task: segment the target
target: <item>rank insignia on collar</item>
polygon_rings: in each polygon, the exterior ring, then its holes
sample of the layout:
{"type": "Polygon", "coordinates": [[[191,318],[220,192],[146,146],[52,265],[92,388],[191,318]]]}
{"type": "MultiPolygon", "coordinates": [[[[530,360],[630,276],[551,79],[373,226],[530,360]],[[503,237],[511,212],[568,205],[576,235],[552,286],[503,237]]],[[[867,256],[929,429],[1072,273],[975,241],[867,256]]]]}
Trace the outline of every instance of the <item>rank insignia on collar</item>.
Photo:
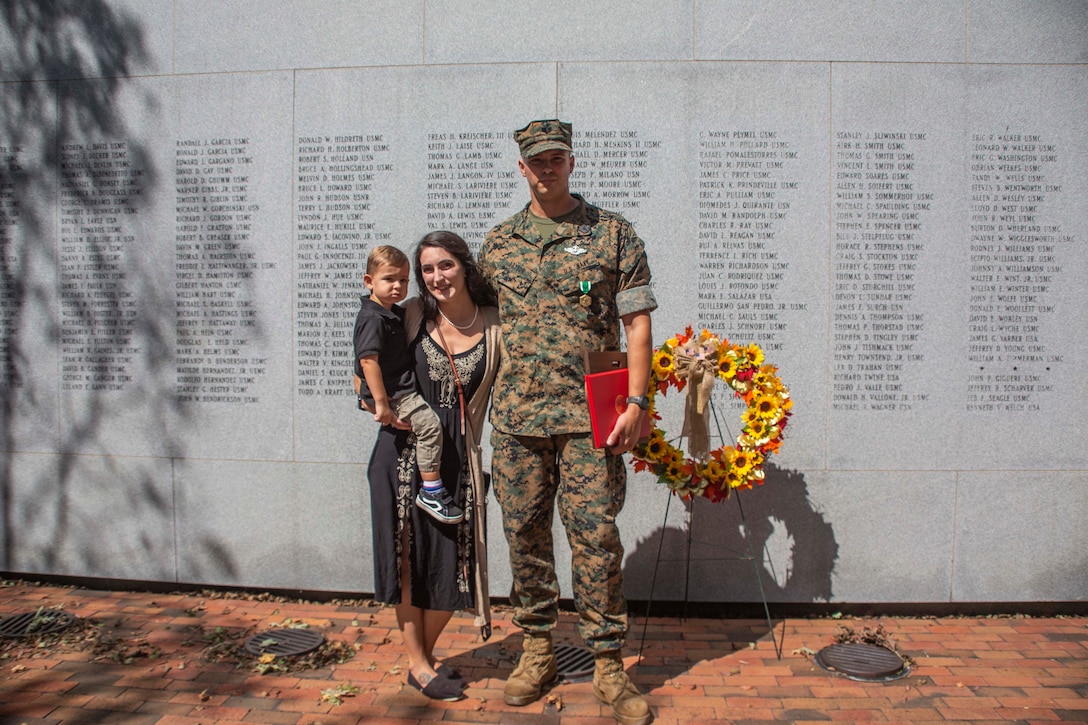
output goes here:
{"type": "Polygon", "coordinates": [[[588,250],[582,247],[576,243],[564,248],[568,253],[575,256],[579,256],[585,254],[588,250]]]}
{"type": "Polygon", "coordinates": [[[578,227],[578,233],[583,236],[591,235],[592,230],[592,226],[583,224],[578,227]]]}

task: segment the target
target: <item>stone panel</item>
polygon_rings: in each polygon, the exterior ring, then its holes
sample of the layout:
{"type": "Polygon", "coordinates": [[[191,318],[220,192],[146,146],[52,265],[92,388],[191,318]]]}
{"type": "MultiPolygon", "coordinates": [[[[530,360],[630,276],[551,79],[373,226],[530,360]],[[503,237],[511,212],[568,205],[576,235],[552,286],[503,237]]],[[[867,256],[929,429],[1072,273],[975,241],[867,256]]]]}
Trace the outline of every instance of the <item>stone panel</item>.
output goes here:
{"type": "Polygon", "coordinates": [[[1028,0],[996,0],[991,2],[971,3],[969,7],[967,32],[968,42],[968,60],[975,63],[1088,63],[1088,13],[1083,3],[1076,0],[1047,0],[1043,2],[1028,0]]]}
{"type": "MultiPolygon", "coordinates": [[[[142,80],[112,90],[116,116],[109,124],[65,129],[60,145],[65,166],[60,193],[60,360],[64,376],[61,411],[67,446],[136,454],[275,458],[289,455],[290,430],[283,426],[252,427],[254,422],[288,417],[290,268],[289,263],[289,77],[282,75],[142,80]]],[[[99,81],[61,83],[61,92],[75,104],[90,105],[105,91],[99,81]]]]}
{"type": "MultiPolygon", "coordinates": [[[[770,64],[675,66],[574,64],[561,66],[560,114],[574,122],[578,160],[571,187],[583,190],[589,200],[628,216],[647,245],[659,307],[652,317],[656,345],[690,325],[697,331],[704,327],[739,344],[759,343],[793,393],[800,413],[791,423],[789,444],[783,447],[782,465],[807,466],[821,459],[826,358],[827,238],[827,68],[809,65],[774,66],[770,64]]],[[[740,407],[722,384],[716,393],[727,439],[738,435],[740,407]]],[[[679,410],[681,396],[674,392],[662,405],[667,431],[679,432],[681,422],[669,414],[679,410]]]]}
{"type": "Polygon", "coordinates": [[[956,601],[1002,601],[1015,602],[1088,600],[1088,534],[1083,524],[1088,516],[1088,491],[1080,474],[1055,471],[1032,475],[1027,481],[1024,471],[992,470],[959,473],[953,587],[956,601]]]}
{"type": "Polygon", "coordinates": [[[300,73],[296,93],[295,155],[296,339],[298,362],[296,386],[297,454],[305,460],[368,461],[377,427],[357,409],[351,392],[351,337],[360,296],[368,294],[362,280],[367,256],[373,247],[389,243],[411,255],[418,240],[431,230],[447,229],[460,234],[475,251],[489,228],[527,202],[524,182],[515,170],[518,152],[511,133],[528,119],[554,116],[555,81],[552,69],[541,64],[480,68],[378,69],[300,73]],[[494,105],[496,94],[510,101],[500,109],[494,105]]]}
{"type": "Polygon", "coordinates": [[[6,563],[11,571],[48,573],[57,575],[155,581],[175,581],[174,499],[171,482],[171,461],[163,458],[135,458],[64,455],[8,454],[10,508],[5,521],[17,533],[6,563]]]}
{"type": "Polygon", "coordinates": [[[406,3],[395,0],[379,0],[360,3],[349,0],[313,0],[303,3],[276,3],[273,7],[261,0],[247,0],[225,3],[214,0],[197,0],[176,5],[176,73],[191,73],[410,64],[423,62],[424,3],[406,3]]]}
{"type": "Polygon", "coordinates": [[[116,455],[162,455],[174,450],[171,347],[175,328],[172,300],[174,285],[171,271],[174,207],[172,190],[162,184],[162,173],[172,161],[173,143],[167,133],[170,79],[145,79],[119,83],[109,80],[61,82],[59,88],[62,124],[58,131],[60,162],[58,261],[55,277],[59,284],[57,345],[63,378],[60,407],[62,443],[65,449],[86,452],[108,451],[116,455]]]}
{"type": "Polygon", "coordinates": [[[49,80],[167,74],[173,70],[174,36],[174,3],[169,0],[87,0],[77,3],[42,0],[11,7],[0,24],[0,81],[49,80]]]}
{"type": "Polygon", "coordinates": [[[177,542],[178,580],[184,582],[204,582],[212,584],[341,591],[372,591],[372,552],[369,531],[369,500],[364,467],[335,464],[294,464],[191,460],[176,469],[177,542]]]}
{"type": "Polygon", "coordinates": [[[879,0],[844,3],[743,0],[713,0],[697,3],[695,22],[695,59],[729,60],[820,61],[961,62],[965,53],[963,33],[965,6],[956,0],[927,0],[905,4],[879,0]]]}
{"type": "Polygon", "coordinates": [[[427,35],[426,62],[435,64],[616,60],[688,60],[691,56],[692,5],[684,3],[658,3],[651,0],[607,0],[596,2],[590,7],[572,3],[541,4],[525,0],[500,4],[479,0],[456,2],[443,0],[427,3],[427,35]]]}
{"type": "Polygon", "coordinates": [[[59,446],[57,403],[61,381],[54,326],[59,313],[56,302],[56,272],[59,261],[57,247],[41,243],[41,238],[56,239],[58,222],[55,204],[59,180],[54,161],[56,150],[56,97],[52,83],[28,83],[0,86],[0,104],[11,111],[0,125],[0,396],[3,400],[2,424],[7,450],[54,452],[59,446]]]}
{"type": "Polygon", "coordinates": [[[175,107],[170,137],[156,141],[172,151],[163,175],[164,195],[175,203],[165,235],[174,290],[175,344],[171,384],[179,409],[179,423],[192,457],[281,460],[293,457],[290,423],[294,415],[290,393],[293,362],[291,312],[295,290],[291,258],[292,80],[288,73],[179,78],[170,90],[175,107]]]}
{"type": "Polygon", "coordinates": [[[831,466],[902,468],[915,452],[924,451],[924,468],[1051,465],[1069,459],[1074,428],[1054,430],[1056,449],[1035,454],[1007,446],[978,446],[977,441],[1012,441],[1023,429],[1050,419],[1075,420],[1081,415],[1067,391],[1084,379],[1084,337],[1062,325],[1062,315],[1084,307],[1083,288],[1070,283],[1077,240],[1085,236],[1082,178],[1071,170],[1082,164],[1084,127],[1075,117],[1083,103],[1083,94],[1072,89],[1079,69],[982,69],[851,66],[834,73],[834,218],[832,315],[831,466]],[[970,430],[970,436],[947,433],[970,430]]]}

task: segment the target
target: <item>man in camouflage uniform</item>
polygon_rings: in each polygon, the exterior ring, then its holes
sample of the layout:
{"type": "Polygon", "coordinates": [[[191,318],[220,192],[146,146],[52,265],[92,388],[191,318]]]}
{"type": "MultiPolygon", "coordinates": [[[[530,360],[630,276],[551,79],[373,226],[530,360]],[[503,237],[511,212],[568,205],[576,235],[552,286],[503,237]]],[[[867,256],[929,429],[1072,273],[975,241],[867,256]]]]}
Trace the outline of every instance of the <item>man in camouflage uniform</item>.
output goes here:
{"type": "Polygon", "coordinates": [[[623,550],[615,520],[625,502],[626,470],[622,455],[636,444],[645,408],[652,347],[650,312],[656,307],[643,243],[625,218],[594,206],[569,191],[569,176],[574,167],[570,124],[554,120],[535,121],[514,134],[522,155],[517,165],[529,184],[530,204],[489,232],[480,253],[480,268],[498,290],[502,333],[502,361],[494,389],[491,415],[494,489],[501,508],[513,575],[514,623],[524,630],[524,654],[504,687],[504,701],[521,706],[539,699],[543,687],[557,675],[550,631],[557,625],[559,590],[555,569],[551,524],[556,501],[572,552],[574,601],[580,615],[579,632],[595,656],[594,692],[623,724],[644,725],[653,720],[647,704],[624,672],[621,652],[628,627],[622,581],[623,550]],[[602,449],[594,449],[584,385],[584,351],[619,350],[621,320],[627,341],[629,374],[628,403],[602,449]]]}

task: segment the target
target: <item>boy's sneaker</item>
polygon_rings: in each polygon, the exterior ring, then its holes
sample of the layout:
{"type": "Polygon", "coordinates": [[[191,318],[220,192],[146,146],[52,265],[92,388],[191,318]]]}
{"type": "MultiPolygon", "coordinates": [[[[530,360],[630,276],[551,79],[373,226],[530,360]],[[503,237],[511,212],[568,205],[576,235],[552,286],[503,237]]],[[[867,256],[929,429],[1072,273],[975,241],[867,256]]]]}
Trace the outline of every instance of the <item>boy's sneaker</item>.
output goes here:
{"type": "Polygon", "coordinates": [[[439,522],[450,524],[456,524],[464,521],[464,512],[453,501],[452,497],[444,487],[432,493],[421,487],[415,499],[416,505],[439,522]]]}

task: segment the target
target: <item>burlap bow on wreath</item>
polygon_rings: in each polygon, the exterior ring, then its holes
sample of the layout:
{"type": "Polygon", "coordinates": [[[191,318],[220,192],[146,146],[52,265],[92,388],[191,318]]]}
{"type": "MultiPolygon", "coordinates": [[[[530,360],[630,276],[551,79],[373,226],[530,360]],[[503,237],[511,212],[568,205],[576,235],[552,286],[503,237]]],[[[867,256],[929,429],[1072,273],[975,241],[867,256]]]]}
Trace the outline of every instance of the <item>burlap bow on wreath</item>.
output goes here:
{"type": "Polygon", "coordinates": [[[685,399],[685,408],[682,435],[688,437],[688,452],[692,458],[704,460],[709,452],[709,403],[717,374],[717,363],[704,358],[696,358],[677,353],[676,358],[676,377],[687,381],[688,388],[685,399]]]}

